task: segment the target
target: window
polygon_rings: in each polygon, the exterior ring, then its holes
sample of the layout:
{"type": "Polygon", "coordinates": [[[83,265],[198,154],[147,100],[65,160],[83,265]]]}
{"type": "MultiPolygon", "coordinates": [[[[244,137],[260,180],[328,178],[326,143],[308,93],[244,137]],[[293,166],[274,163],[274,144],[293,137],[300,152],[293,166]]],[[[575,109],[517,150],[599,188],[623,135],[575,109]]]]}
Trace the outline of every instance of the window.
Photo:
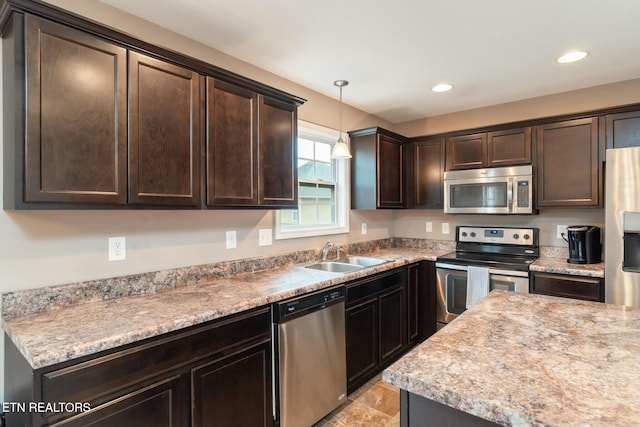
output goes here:
{"type": "Polygon", "coordinates": [[[348,223],[348,200],[347,181],[349,161],[331,159],[330,155],[333,145],[339,137],[340,132],[302,121],[298,122],[298,208],[291,210],[282,210],[276,211],[275,238],[280,239],[344,233],[349,232],[348,223]]]}

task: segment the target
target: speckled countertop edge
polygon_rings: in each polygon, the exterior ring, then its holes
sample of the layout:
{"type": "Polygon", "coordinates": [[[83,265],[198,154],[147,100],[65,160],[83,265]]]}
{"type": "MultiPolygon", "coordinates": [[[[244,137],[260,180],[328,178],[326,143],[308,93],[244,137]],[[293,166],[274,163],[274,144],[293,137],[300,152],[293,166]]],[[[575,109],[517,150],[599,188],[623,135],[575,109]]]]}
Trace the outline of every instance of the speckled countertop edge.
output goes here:
{"type": "Polygon", "coordinates": [[[604,263],[602,262],[594,264],[570,264],[563,258],[549,258],[541,257],[530,265],[530,271],[573,275],[591,277],[604,278],[604,263]]]}
{"type": "Polygon", "coordinates": [[[640,408],[638,401],[640,390],[640,309],[539,295],[494,291],[437,333],[404,356],[383,372],[383,380],[412,393],[505,426],[557,426],[576,427],[589,426],[626,427],[640,423],[640,408]]]}
{"type": "Polygon", "coordinates": [[[45,311],[2,320],[2,327],[33,368],[38,369],[171,332],[317,290],[344,283],[355,279],[423,260],[435,261],[437,256],[445,252],[411,248],[392,248],[364,254],[389,260],[387,263],[346,274],[332,273],[304,268],[300,265],[238,275],[156,293],[126,297],[104,301],[94,301],[50,311],[45,311]]]}

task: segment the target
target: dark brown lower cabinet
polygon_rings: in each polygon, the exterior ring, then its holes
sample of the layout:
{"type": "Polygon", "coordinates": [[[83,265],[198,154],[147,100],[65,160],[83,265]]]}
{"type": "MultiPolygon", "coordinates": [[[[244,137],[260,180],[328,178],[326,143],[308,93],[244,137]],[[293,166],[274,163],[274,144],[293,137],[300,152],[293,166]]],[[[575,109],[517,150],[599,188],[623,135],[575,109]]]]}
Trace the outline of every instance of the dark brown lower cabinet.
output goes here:
{"type": "Polygon", "coordinates": [[[204,324],[84,358],[34,370],[19,352],[11,340],[5,336],[5,400],[13,402],[78,402],[91,406],[89,411],[50,412],[12,412],[7,414],[7,425],[32,427],[49,426],[122,426],[130,427],[247,426],[272,426],[271,321],[270,308],[261,308],[204,324]]]}
{"type": "Polygon", "coordinates": [[[403,353],[407,346],[406,333],[406,309],[405,305],[406,285],[406,268],[398,268],[356,280],[346,285],[346,318],[347,392],[351,393],[362,385],[403,353]]]}
{"type": "Polygon", "coordinates": [[[187,377],[175,376],[135,391],[98,407],[91,411],[69,418],[57,423],[51,424],[51,427],[103,427],[124,426],[165,427],[184,426],[188,421],[188,408],[180,398],[182,392],[181,381],[187,377]]]}
{"type": "Polygon", "coordinates": [[[192,393],[192,427],[253,426],[272,426],[271,381],[270,342],[266,342],[228,357],[212,361],[194,368],[191,373],[192,393]]]}
{"type": "MultiPolygon", "coordinates": [[[[378,309],[377,298],[374,298],[347,309],[345,318],[346,326],[347,358],[347,380],[350,385],[364,383],[378,371],[378,338],[377,329],[378,309]]],[[[349,393],[358,388],[349,386],[349,393]]]]}
{"type": "Polygon", "coordinates": [[[403,352],[407,344],[406,335],[406,314],[405,306],[406,290],[404,286],[398,286],[389,291],[382,294],[378,297],[379,305],[379,364],[384,365],[403,352]]]}
{"type": "Polygon", "coordinates": [[[408,265],[407,270],[407,339],[409,347],[416,345],[436,332],[436,281],[435,262],[431,261],[424,261],[419,263],[408,265]]]}
{"type": "Polygon", "coordinates": [[[595,277],[578,276],[539,272],[532,272],[530,279],[530,292],[532,293],[586,300],[600,302],[604,302],[604,279],[595,277]]]}

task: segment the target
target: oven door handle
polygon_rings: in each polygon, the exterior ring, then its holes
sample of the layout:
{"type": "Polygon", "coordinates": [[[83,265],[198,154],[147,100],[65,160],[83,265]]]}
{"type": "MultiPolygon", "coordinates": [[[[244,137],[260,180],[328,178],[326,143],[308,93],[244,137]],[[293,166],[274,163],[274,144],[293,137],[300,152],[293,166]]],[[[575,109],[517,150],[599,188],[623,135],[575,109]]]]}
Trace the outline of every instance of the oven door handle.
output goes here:
{"type": "Polygon", "coordinates": [[[464,265],[449,264],[447,263],[436,262],[436,268],[437,268],[460,271],[468,271],[468,266],[464,265]]]}

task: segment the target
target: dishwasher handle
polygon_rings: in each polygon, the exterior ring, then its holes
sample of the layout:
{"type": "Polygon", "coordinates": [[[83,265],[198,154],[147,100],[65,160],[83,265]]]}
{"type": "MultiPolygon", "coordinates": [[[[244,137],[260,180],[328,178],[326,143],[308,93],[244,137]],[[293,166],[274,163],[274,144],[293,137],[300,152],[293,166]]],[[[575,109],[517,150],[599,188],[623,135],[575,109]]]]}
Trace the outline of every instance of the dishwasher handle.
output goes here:
{"type": "Polygon", "coordinates": [[[340,302],[345,299],[345,287],[343,286],[305,295],[294,299],[281,302],[276,302],[273,307],[274,323],[280,324],[300,316],[326,307],[340,302]]]}

